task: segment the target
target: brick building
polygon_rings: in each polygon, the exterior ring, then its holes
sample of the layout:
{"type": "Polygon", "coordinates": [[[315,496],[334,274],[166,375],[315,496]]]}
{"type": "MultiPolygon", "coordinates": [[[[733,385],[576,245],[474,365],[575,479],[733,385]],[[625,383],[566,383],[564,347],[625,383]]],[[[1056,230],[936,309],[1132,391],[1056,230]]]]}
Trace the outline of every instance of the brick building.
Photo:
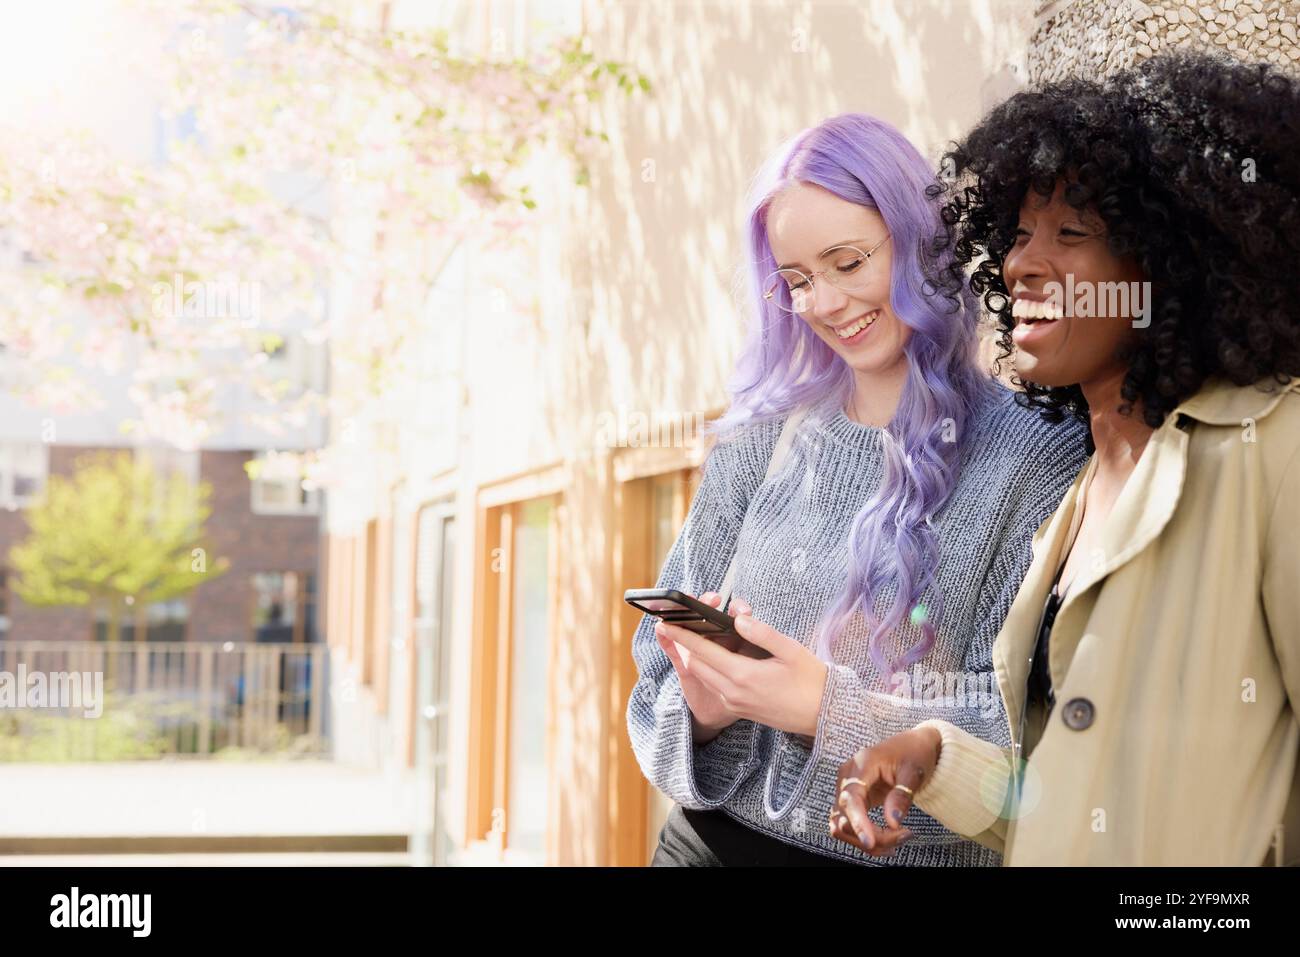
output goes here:
{"type": "MultiPolygon", "coordinates": [[[[290,483],[270,478],[250,479],[244,467],[257,451],[205,449],[190,453],[171,451],[155,456],[160,471],[176,471],[211,485],[211,513],[204,526],[213,559],[228,558],[231,567],[224,575],[204,583],[186,596],[152,606],[148,611],[147,639],[210,642],[276,641],[309,642],[320,638],[317,622],[319,507],[318,492],[305,492],[290,483]]],[[[0,463],[0,635],[11,640],[91,640],[105,637],[106,625],[89,607],[32,607],[13,594],[11,571],[6,567],[9,550],[29,534],[23,507],[40,492],[48,475],[71,475],[78,456],[105,449],[101,446],[5,442],[0,463]]],[[[122,640],[134,638],[133,621],[123,622],[122,640]]]]}

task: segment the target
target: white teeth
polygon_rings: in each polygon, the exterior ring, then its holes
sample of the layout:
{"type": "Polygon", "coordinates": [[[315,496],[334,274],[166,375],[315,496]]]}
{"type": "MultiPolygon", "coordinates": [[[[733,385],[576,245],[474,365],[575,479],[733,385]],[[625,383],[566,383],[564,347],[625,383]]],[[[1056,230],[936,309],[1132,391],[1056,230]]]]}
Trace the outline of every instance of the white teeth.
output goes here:
{"type": "Polygon", "coordinates": [[[836,331],[837,336],[842,339],[846,339],[852,337],[872,323],[880,316],[880,310],[875,310],[854,323],[841,329],[836,331]]]}
{"type": "Polygon", "coordinates": [[[1039,302],[1023,298],[1014,300],[1012,310],[1013,317],[1033,320],[1038,319],[1046,319],[1055,320],[1063,318],[1064,314],[1060,306],[1050,301],[1039,302]]]}

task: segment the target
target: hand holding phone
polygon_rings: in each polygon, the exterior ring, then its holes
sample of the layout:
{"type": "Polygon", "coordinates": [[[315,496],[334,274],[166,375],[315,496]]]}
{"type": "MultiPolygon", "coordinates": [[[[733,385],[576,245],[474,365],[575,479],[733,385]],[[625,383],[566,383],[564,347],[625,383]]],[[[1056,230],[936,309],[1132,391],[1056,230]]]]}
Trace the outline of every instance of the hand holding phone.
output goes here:
{"type": "Polygon", "coordinates": [[[731,615],[676,589],[630,589],[625,592],[625,602],[667,623],[682,627],[715,641],[730,651],[760,659],[770,657],[770,653],[741,637],[734,629],[734,619],[737,609],[732,606],[731,615]]]}
{"type": "MultiPolygon", "coordinates": [[[[722,597],[712,592],[702,594],[699,599],[673,591],[645,589],[626,592],[625,599],[636,608],[667,621],[665,611],[669,616],[684,609],[691,610],[696,603],[704,609],[694,609],[695,613],[712,621],[715,627],[727,627],[726,631],[706,629],[701,632],[733,652],[746,653],[746,649],[752,649],[754,657],[767,657],[768,653],[741,638],[731,627],[731,617],[742,612],[750,612],[748,605],[738,599],[732,602],[724,623],[712,616],[720,614],[714,606],[722,597]],[[661,601],[671,602],[666,606],[657,605],[661,601]]],[[[702,746],[738,720],[739,716],[732,712],[717,693],[687,669],[683,657],[687,652],[666,637],[656,634],[660,647],[669,658],[678,676],[692,719],[692,739],[697,746],[702,746]]],[[[679,624],[685,619],[679,616],[673,624],[679,624]]]]}

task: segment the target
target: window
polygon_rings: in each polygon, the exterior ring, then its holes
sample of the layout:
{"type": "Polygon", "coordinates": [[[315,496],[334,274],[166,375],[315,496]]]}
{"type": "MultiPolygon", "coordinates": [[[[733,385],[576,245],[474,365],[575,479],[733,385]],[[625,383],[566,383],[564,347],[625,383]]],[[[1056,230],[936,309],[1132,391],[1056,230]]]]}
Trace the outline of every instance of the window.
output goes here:
{"type": "Polygon", "coordinates": [[[302,640],[309,642],[317,641],[316,632],[316,576],[310,572],[303,575],[305,582],[303,593],[303,608],[302,619],[303,623],[302,640]]]}
{"type": "Polygon", "coordinates": [[[411,839],[413,861],[422,866],[446,866],[453,843],[446,824],[450,802],[448,768],[449,734],[450,656],[455,544],[455,521],[449,503],[423,507],[418,516],[415,579],[415,638],[417,646],[417,709],[415,777],[418,812],[411,839]]]}
{"type": "Polygon", "coordinates": [[[299,642],[315,640],[315,577],[312,573],[289,572],[265,572],[254,574],[251,579],[253,594],[253,640],[259,642],[299,642]]]}
{"type": "MultiPolygon", "coordinates": [[[[150,603],[145,612],[145,641],[185,641],[188,618],[188,597],[177,597],[165,601],[150,603]]],[[[124,607],[119,625],[119,641],[135,641],[136,618],[135,609],[129,605],[124,607]]],[[[94,638],[98,641],[108,640],[108,611],[101,603],[95,607],[94,638]]]]}
{"type": "Polygon", "coordinates": [[[151,603],[146,612],[147,641],[184,641],[186,636],[186,628],[188,617],[188,597],[177,597],[167,601],[151,603]]]}
{"type": "Polygon", "coordinates": [[[298,396],[308,389],[319,392],[325,389],[325,369],[328,363],[327,353],[322,344],[310,341],[299,332],[280,330],[269,335],[276,337],[264,339],[261,351],[266,357],[264,375],[271,381],[283,381],[284,396],[298,396]]]}
{"type": "Polygon", "coordinates": [[[320,489],[304,489],[295,455],[269,453],[259,453],[256,457],[259,467],[257,477],[251,480],[252,510],[255,514],[288,514],[311,515],[319,514],[320,489]]]}
{"type": "Polygon", "coordinates": [[[137,445],[134,449],[134,460],[138,468],[151,468],[154,479],[153,487],[152,516],[155,522],[161,521],[166,504],[173,493],[173,483],[182,482],[184,490],[181,495],[196,493],[199,479],[199,452],[195,450],[182,450],[161,444],[157,445],[137,445]]]}
{"type": "Polygon", "coordinates": [[[199,480],[199,450],[183,450],[163,445],[158,446],[136,446],[134,450],[135,458],[138,463],[150,463],[154,466],[155,472],[165,483],[174,475],[186,479],[191,486],[197,485],[199,480]]]}
{"type": "Polygon", "coordinates": [[[560,812],[552,799],[553,767],[549,760],[554,728],[549,691],[552,678],[551,644],[557,635],[555,599],[561,537],[556,532],[565,527],[565,507],[558,492],[564,474],[556,468],[479,490],[480,520],[473,561],[480,570],[469,583],[476,595],[472,631],[483,652],[475,655],[470,674],[471,733],[485,744],[469,757],[466,830],[472,835],[467,854],[485,853],[506,864],[541,865],[553,862],[557,852],[550,824],[560,812]]]}
{"type": "Polygon", "coordinates": [[[509,712],[510,739],[508,785],[508,845],[513,852],[521,852],[538,865],[545,863],[549,780],[547,750],[550,616],[551,612],[551,529],[553,504],[544,498],[516,505],[512,562],[512,619],[509,712]]]}
{"type": "Polygon", "coordinates": [[[403,480],[392,487],[389,497],[391,519],[388,524],[387,626],[389,633],[385,637],[388,642],[387,713],[391,716],[395,747],[402,753],[408,753],[414,736],[408,719],[415,713],[411,695],[411,664],[415,651],[408,641],[410,622],[410,551],[413,533],[411,515],[404,504],[406,484],[403,480]]]}
{"type": "Polygon", "coordinates": [[[0,569],[0,640],[6,639],[9,635],[11,623],[9,616],[9,582],[7,569],[0,569]]]}
{"type": "Polygon", "coordinates": [[[48,446],[41,442],[0,442],[0,503],[11,510],[26,506],[41,493],[45,485],[48,469],[48,446]]]}
{"type": "MultiPolygon", "coordinates": [[[[685,456],[675,459],[678,468],[663,472],[663,466],[674,464],[674,460],[648,460],[642,464],[626,458],[623,464],[648,465],[646,469],[625,468],[615,488],[617,506],[615,596],[625,588],[654,586],[660,581],[664,563],[681,531],[691,501],[697,489],[700,468],[688,466],[685,456]]],[[[644,866],[653,856],[662,827],[673,804],[645,779],[626,734],[621,734],[610,776],[618,811],[611,819],[608,834],[608,863],[614,866],[644,866]]],[[[619,644],[613,680],[617,692],[610,720],[620,726],[640,675],[631,652],[632,639],[643,618],[642,613],[619,602],[616,640],[619,644]]]]}

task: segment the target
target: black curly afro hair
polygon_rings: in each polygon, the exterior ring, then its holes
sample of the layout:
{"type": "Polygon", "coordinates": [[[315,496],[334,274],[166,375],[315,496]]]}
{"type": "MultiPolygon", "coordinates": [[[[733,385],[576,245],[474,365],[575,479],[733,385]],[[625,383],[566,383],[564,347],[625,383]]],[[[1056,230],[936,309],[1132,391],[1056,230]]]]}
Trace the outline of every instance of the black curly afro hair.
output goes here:
{"type": "MultiPolygon", "coordinates": [[[[1121,391],[1125,414],[1139,404],[1146,423],[1157,428],[1178,403],[1197,392],[1212,374],[1239,385],[1281,383],[1300,371],[1300,81],[1272,67],[1187,51],[1158,55],[1106,81],[1069,80],[1014,95],[989,113],[962,142],[952,144],[943,161],[938,193],[945,222],[956,232],[954,268],[970,271],[970,288],[982,298],[999,331],[998,367],[1012,354],[1010,297],[1002,278],[1002,261],[1014,244],[1021,203],[1030,188],[1049,198],[1059,180],[1066,181],[1065,200],[1077,209],[1091,208],[1106,225],[1110,250],[1117,256],[1132,255],[1152,285],[1150,322],[1126,356],[1129,366],[1121,391]]],[[[1069,413],[1087,421],[1088,407],[1079,386],[1047,387],[1016,381],[1024,390],[1023,400],[1057,421],[1069,413]]]]}

